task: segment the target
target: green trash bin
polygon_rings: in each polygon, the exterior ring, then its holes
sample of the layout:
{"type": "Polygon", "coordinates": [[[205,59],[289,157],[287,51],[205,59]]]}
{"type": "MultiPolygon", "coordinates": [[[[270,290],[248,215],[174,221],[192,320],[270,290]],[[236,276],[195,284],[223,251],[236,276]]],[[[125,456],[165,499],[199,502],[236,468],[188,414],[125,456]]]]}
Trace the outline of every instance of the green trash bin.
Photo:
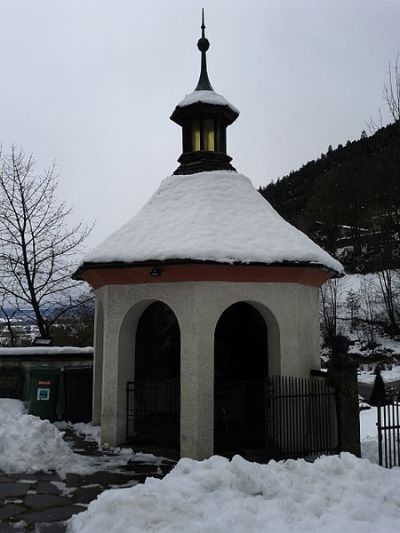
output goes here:
{"type": "Polygon", "coordinates": [[[38,416],[42,419],[47,419],[52,422],[57,419],[56,409],[57,409],[59,383],[60,379],[61,369],[48,366],[42,366],[38,367],[32,367],[30,370],[30,379],[29,414],[38,416]]]}

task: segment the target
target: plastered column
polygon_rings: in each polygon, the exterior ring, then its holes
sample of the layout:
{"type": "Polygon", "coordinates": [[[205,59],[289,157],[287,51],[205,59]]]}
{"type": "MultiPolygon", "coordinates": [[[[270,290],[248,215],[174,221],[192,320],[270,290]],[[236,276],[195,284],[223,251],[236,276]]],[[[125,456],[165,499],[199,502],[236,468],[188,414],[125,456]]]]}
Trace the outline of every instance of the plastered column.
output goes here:
{"type": "Polygon", "coordinates": [[[101,427],[101,439],[103,444],[106,443],[112,446],[116,446],[125,440],[126,415],[126,407],[123,406],[123,396],[126,390],[119,391],[119,378],[123,369],[118,357],[118,349],[119,333],[123,314],[114,293],[106,288],[105,298],[107,306],[107,319],[104,323],[103,350],[103,379],[102,402],[101,427]]]}
{"type": "Polygon", "coordinates": [[[185,314],[181,316],[181,450],[181,456],[200,460],[210,457],[213,453],[214,396],[214,322],[209,316],[206,303],[203,299],[200,291],[195,291],[194,297],[188,303],[185,314]]]}
{"type": "Polygon", "coordinates": [[[94,424],[99,425],[101,422],[102,400],[103,363],[103,335],[104,323],[103,308],[101,300],[101,289],[99,289],[96,294],[95,318],[94,323],[94,347],[93,370],[93,384],[92,407],[92,420],[94,424]]]}

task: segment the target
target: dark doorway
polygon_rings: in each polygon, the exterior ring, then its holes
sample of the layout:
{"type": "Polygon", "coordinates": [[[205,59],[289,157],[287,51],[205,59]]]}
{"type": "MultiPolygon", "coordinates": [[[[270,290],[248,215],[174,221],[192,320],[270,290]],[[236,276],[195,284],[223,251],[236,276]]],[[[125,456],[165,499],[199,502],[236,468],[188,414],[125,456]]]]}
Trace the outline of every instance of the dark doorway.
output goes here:
{"type": "Polygon", "coordinates": [[[178,323],[175,315],[169,307],[161,302],[155,302],[144,311],[138,322],[136,337],[135,366],[135,379],[128,389],[128,414],[131,418],[131,428],[128,420],[128,437],[132,437],[134,443],[150,449],[156,452],[162,450],[174,455],[179,452],[180,444],[180,332],[178,323]]]}
{"type": "Polygon", "coordinates": [[[215,333],[215,367],[214,390],[214,453],[230,456],[239,453],[245,456],[254,457],[263,453],[265,448],[265,386],[268,373],[268,344],[266,323],[260,313],[250,304],[241,302],[231,306],[223,313],[218,322],[215,333]]]}

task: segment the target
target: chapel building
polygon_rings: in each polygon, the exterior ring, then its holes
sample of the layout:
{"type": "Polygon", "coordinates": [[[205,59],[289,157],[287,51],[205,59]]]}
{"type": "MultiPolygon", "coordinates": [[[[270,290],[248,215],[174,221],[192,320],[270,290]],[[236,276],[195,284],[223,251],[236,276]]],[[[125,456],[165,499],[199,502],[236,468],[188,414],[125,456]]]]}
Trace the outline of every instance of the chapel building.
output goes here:
{"type": "Polygon", "coordinates": [[[228,154],[227,129],[238,117],[239,111],[212,88],[207,71],[207,51],[209,47],[203,20],[202,35],[198,42],[201,58],[201,72],[197,87],[176,106],[170,118],[182,128],[182,151],[176,171],[161,182],[159,189],[133,218],[85,256],[75,276],[90,283],[96,292],[94,382],[93,404],[94,422],[101,424],[102,442],[114,446],[132,440],[134,446],[155,451],[174,450],[178,456],[204,459],[215,453],[231,455],[265,448],[265,383],[269,375],[308,377],[311,370],[320,369],[319,289],[326,280],[343,272],[342,266],[304,234],[284,220],[258,192],[247,177],[236,171],[228,154]]]}

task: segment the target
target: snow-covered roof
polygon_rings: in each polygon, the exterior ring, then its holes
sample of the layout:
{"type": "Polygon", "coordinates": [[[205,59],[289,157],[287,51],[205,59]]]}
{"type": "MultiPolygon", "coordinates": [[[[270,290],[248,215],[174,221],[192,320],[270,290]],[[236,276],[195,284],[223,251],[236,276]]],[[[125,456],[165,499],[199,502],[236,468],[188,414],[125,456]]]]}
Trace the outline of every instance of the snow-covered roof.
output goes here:
{"type": "Polygon", "coordinates": [[[84,257],[83,263],[102,263],[117,262],[130,263],[147,261],[184,260],[214,261],[224,263],[262,263],[266,264],[288,262],[317,264],[341,273],[343,269],[342,265],[300,231],[284,220],[258,192],[247,177],[233,171],[210,171],[187,175],[173,175],[163,180],[159,188],[146,204],[132,219],[84,257]]]}
{"type": "Polygon", "coordinates": [[[20,356],[24,356],[63,355],[93,355],[94,350],[93,347],[73,347],[69,346],[61,347],[53,346],[49,347],[37,346],[30,346],[28,347],[0,347],[0,357],[20,356]]]}
{"type": "Polygon", "coordinates": [[[219,94],[212,90],[196,90],[191,93],[187,95],[183,100],[178,103],[177,107],[184,107],[196,103],[200,102],[208,104],[226,106],[239,115],[239,110],[234,106],[223,96],[219,94]]]}

